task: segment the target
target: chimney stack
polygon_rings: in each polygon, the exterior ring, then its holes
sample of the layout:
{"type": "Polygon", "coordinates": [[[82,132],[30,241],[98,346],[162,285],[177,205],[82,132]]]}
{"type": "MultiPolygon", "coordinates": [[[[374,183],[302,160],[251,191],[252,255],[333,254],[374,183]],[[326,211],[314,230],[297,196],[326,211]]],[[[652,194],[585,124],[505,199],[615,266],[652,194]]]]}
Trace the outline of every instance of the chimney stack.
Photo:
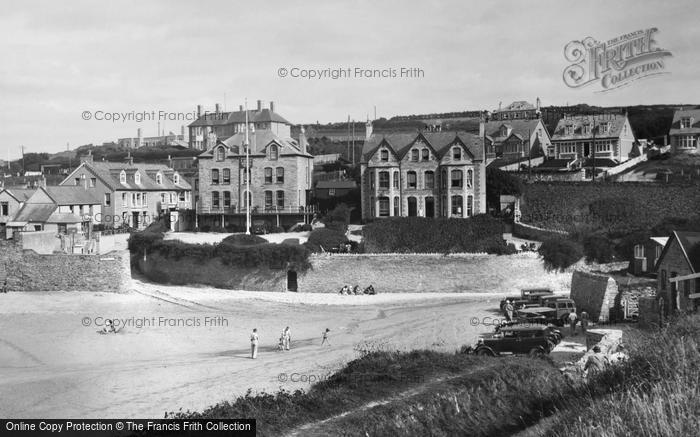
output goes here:
{"type": "Polygon", "coordinates": [[[274,107],[274,101],[270,101],[270,107],[269,105],[270,112],[274,112],[275,108],[274,107]]]}
{"type": "Polygon", "coordinates": [[[182,136],[181,140],[185,141],[185,126],[183,125],[181,125],[181,138],[182,136]]]}
{"type": "Polygon", "coordinates": [[[244,107],[243,105],[239,105],[239,111],[242,112],[244,111],[244,107]]]}
{"type": "Polygon", "coordinates": [[[197,118],[200,118],[201,117],[202,109],[202,105],[197,105],[197,118]]]}
{"type": "Polygon", "coordinates": [[[257,110],[258,112],[262,110],[262,102],[261,100],[257,100],[257,110]]]}
{"type": "Polygon", "coordinates": [[[220,113],[220,105],[221,104],[217,103],[215,105],[215,113],[218,114],[220,113]]]}
{"type": "MultiPolygon", "coordinates": [[[[137,130],[137,141],[136,148],[140,148],[142,145],[142,130],[143,129],[139,128],[137,130]]],[[[130,155],[130,152],[129,153],[130,155]]]]}

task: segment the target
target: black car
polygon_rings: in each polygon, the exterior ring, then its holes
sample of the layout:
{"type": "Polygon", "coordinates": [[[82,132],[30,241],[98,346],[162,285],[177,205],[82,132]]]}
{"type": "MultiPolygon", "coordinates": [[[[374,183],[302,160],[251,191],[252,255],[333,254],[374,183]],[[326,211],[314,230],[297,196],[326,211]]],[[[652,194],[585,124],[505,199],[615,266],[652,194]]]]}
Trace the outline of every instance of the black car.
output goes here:
{"type": "Polygon", "coordinates": [[[485,356],[497,356],[507,354],[526,354],[532,357],[539,357],[550,353],[556,344],[555,335],[551,332],[551,328],[545,325],[519,325],[514,325],[501,327],[497,332],[486,338],[480,339],[473,351],[475,354],[485,356]]]}

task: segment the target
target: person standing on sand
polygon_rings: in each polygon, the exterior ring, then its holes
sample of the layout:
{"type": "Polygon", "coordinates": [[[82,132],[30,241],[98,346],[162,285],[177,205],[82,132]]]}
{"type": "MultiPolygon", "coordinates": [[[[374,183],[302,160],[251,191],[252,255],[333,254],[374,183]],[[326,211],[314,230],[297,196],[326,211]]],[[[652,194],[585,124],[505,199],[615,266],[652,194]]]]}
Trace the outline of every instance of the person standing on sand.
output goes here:
{"type": "Polygon", "coordinates": [[[287,326],[283,332],[283,339],[284,349],[286,350],[290,350],[291,336],[291,332],[289,326],[287,326]]]}
{"type": "Polygon", "coordinates": [[[327,343],[329,347],[330,345],[331,347],[328,337],[330,330],[331,329],[327,328],[326,329],[322,334],[322,341],[321,346],[322,346],[327,343]]]}
{"type": "Polygon", "coordinates": [[[258,343],[259,339],[256,328],[254,328],[250,336],[251,348],[251,359],[256,359],[257,357],[258,347],[258,343]]]}

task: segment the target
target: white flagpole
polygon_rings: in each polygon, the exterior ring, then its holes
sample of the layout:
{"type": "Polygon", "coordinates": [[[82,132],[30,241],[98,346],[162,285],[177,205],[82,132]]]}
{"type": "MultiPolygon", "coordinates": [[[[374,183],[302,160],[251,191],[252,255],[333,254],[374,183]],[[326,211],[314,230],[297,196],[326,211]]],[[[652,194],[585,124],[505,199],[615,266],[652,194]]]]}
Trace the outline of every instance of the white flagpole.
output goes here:
{"type": "Polygon", "coordinates": [[[247,103],[247,99],[245,99],[245,141],[244,146],[246,150],[246,169],[245,167],[246,175],[246,191],[244,195],[245,196],[246,214],[246,234],[250,235],[251,222],[251,218],[250,191],[250,167],[249,140],[249,125],[247,103]]]}

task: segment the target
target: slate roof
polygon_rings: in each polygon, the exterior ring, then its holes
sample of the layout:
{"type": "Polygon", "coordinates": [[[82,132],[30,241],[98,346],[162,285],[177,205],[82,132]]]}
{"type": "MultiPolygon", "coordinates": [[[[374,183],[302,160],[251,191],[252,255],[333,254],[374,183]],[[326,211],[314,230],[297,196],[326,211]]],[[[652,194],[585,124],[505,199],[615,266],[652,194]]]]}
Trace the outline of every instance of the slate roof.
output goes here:
{"type": "MultiPolygon", "coordinates": [[[[249,133],[249,141],[251,154],[264,154],[267,147],[273,142],[281,147],[279,154],[280,156],[287,155],[300,155],[312,157],[308,152],[302,150],[298,142],[290,138],[283,138],[278,136],[269,130],[262,129],[249,133]]],[[[245,133],[238,133],[226,139],[218,141],[218,144],[222,144],[227,147],[229,154],[244,156],[243,147],[245,140],[245,133]]],[[[215,146],[213,148],[197,156],[201,158],[213,158],[215,146]]]]}
{"type": "Polygon", "coordinates": [[[53,213],[57,210],[58,206],[54,204],[25,204],[17,213],[13,220],[16,222],[36,222],[41,223],[46,222],[53,213]]]}
{"type": "Polygon", "coordinates": [[[509,135],[501,136],[501,127],[505,125],[511,129],[511,134],[515,134],[521,140],[530,138],[531,135],[535,133],[540,120],[538,119],[533,119],[529,120],[501,120],[485,122],[484,133],[488,139],[495,143],[500,143],[509,137],[509,135]]]}
{"type": "Polygon", "coordinates": [[[72,213],[60,213],[56,211],[51,214],[51,215],[46,221],[46,223],[65,224],[71,224],[80,223],[84,220],[76,214],[72,213]]]}
{"type": "Polygon", "coordinates": [[[619,138],[623,127],[628,117],[623,114],[596,114],[594,115],[589,115],[567,116],[559,120],[555,129],[551,137],[552,141],[572,140],[576,140],[592,138],[595,132],[596,139],[611,138],[619,138]],[[583,134],[583,127],[586,123],[591,126],[591,133],[583,134]],[[607,132],[602,132],[601,125],[608,122],[609,128],[607,132]],[[573,126],[573,133],[566,135],[566,127],[569,125],[573,126]]]}
{"type": "Polygon", "coordinates": [[[34,193],[37,189],[15,188],[9,187],[4,190],[15,198],[18,202],[24,202],[30,198],[34,193]]]}
{"type": "Polygon", "coordinates": [[[700,109],[689,109],[685,110],[679,110],[675,111],[670,131],[669,130],[670,135],[687,134],[695,134],[700,133],[700,109]],[[684,129],[680,129],[680,122],[682,118],[691,118],[691,127],[684,129]]]}
{"type": "Polygon", "coordinates": [[[669,238],[657,262],[656,270],[665,256],[673,240],[677,240],[687,261],[692,273],[700,273],[700,232],[674,231],[669,238]]]}
{"type": "Polygon", "coordinates": [[[93,191],[80,186],[74,186],[66,185],[64,186],[48,186],[43,188],[49,196],[58,205],[90,205],[101,204],[101,201],[93,191]]]}
{"type": "Polygon", "coordinates": [[[331,180],[327,181],[318,181],[316,185],[316,189],[352,189],[357,187],[356,181],[348,180],[331,180]]]}
{"type": "MultiPolygon", "coordinates": [[[[214,113],[206,113],[190,124],[189,127],[206,126],[215,126],[239,123],[245,123],[246,119],[246,110],[241,111],[223,112],[218,114],[214,113]]],[[[275,122],[287,124],[292,124],[274,111],[267,109],[261,109],[260,111],[254,110],[248,110],[248,123],[275,122]]]]}
{"type": "Polygon", "coordinates": [[[383,134],[374,134],[364,143],[362,153],[362,159],[366,162],[373,153],[378,149],[381,144],[387,144],[390,149],[401,159],[408,151],[415,141],[422,137],[433,149],[440,159],[449,151],[450,147],[459,142],[463,143],[475,160],[483,160],[483,144],[481,138],[476,134],[464,132],[421,132],[405,133],[383,134]]]}
{"type": "Polygon", "coordinates": [[[113,190],[133,190],[152,191],[185,190],[191,189],[191,185],[182,177],[179,178],[179,184],[175,184],[173,180],[175,171],[163,164],[138,163],[132,164],[128,163],[108,162],[86,162],[85,165],[93,170],[98,178],[113,190]],[[156,183],[156,174],[161,171],[164,176],[161,184],[156,183]],[[141,184],[135,184],[134,176],[137,171],[141,174],[141,184]],[[122,184],[120,181],[120,175],[123,170],[126,174],[126,183],[122,184]]]}

